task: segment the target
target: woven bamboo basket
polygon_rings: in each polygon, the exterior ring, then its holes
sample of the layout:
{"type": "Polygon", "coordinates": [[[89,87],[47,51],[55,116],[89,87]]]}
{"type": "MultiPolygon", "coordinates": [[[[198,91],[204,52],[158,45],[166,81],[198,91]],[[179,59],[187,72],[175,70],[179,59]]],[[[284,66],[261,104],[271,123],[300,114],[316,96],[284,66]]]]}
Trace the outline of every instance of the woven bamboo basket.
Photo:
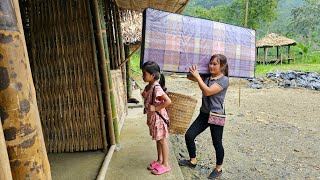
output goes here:
{"type": "Polygon", "coordinates": [[[170,92],[168,92],[168,95],[172,102],[167,108],[169,114],[170,120],[170,133],[180,134],[184,134],[188,128],[194,112],[197,103],[196,99],[186,95],[170,92]]]}

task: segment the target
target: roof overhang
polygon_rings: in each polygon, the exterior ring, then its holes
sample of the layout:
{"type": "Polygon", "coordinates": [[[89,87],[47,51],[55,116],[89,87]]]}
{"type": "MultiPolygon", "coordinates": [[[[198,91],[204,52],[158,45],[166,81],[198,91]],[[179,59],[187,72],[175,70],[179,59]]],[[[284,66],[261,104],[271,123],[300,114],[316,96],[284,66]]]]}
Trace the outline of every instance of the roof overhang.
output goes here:
{"type": "Polygon", "coordinates": [[[187,4],[189,0],[115,0],[119,8],[123,10],[130,10],[142,12],[144,9],[149,7],[152,8],[167,11],[177,13],[181,13],[187,4]]]}

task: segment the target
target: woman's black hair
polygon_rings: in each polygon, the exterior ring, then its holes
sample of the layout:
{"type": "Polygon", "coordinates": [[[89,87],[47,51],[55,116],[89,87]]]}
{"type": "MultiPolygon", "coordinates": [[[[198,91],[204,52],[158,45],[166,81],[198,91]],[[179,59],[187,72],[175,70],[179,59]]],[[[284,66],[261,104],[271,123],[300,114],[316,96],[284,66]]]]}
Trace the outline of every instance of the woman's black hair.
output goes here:
{"type": "Polygon", "coordinates": [[[225,56],[221,54],[215,54],[210,58],[210,62],[215,59],[218,59],[220,63],[220,65],[222,68],[222,73],[226,76],[228,77],[229,75],[228,71],[229,71],[228,63],[227,60],[226,56],[225,56]]]}
{"type": "Polygon", "coordinates": [[[156,62],[152,61],[149,61],[145,62],[142,66],[142,70],[143,70],[149,73],[150,74],[154,75],[154,78],[157,80],[159,80],[159,83],[164,91],[166,92],[167,88],[165,86],[165,78],[163,74],[162,74],[159,66],[156,62]]]}

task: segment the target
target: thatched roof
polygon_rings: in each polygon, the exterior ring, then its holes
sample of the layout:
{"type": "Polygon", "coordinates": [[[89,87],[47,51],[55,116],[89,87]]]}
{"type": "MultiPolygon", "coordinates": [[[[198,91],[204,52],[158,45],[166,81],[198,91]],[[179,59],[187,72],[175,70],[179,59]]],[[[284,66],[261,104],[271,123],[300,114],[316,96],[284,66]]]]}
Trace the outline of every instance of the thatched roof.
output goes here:
{"type": "Polygon", "coordinates": [[[123,42],[127,44],[135,44],[141,42],[142,34],[142,11],[148,7],[176,13],[180,13],[183,11],[189,0],[115,0],[117,4],[120,9],[121,24],[123,35],[123,42]]]}
{"type": "Polygon", "coordinates": [[[133,44],[138,43],[141,41],[142,35],[142,13],[137,11],[123,10],[120,13],[121,21],[121,25],[123,36],[123,42],[127,44],[133,44]]]}
{"type": "Polygon", "coordinates": [[[281,35],[275,34],[276,33],[273,33],[269,34],[264,37],[256,42],[256,47],[274,47],[281,46],[296,45],[296,42],[293,40],[288,38],[281,35]]]}
{"type": "Polygon", "coordinates": [[[130,10],[142,12],[144,9],[149,7],[151,8],[163,10],[171,12],[181,13],[187,4],[189,0],[115,0],[119,8],[123,10],[130,10]]]}

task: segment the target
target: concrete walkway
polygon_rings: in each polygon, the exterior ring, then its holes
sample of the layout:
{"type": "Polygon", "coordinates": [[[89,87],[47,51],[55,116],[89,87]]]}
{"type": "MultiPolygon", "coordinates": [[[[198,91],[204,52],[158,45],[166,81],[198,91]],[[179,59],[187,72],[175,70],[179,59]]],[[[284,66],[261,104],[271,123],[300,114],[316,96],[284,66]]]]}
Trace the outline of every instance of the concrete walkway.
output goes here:
{"type": "MultiPolygon", "coordinates": [[[[148,128],[146,124],[146,115],[143,114],[143,108],[138,103],[134,108],[130,108],[130,104],[129,106],[128,113],[121,131],[120,138],[120,146],[119,150],[115,151],[113,155],[107,171],[106,180],[141,180],[156,179],[160,180],[165,179],[179,180],[184,179],[180,168],[178,165],[177,160],[174,154],[171,144],[169,140],[170,153],[169,160],[171,171],[162,175],[154,175],[149,171],[147,169],[148,164],[157,158],[156,143],[151,139],[148,128]]],[[[139,90],[135,90],[133,93],[133,97],[137,98],[140,102],[142,102],[139,94],[139,90]]]]}

